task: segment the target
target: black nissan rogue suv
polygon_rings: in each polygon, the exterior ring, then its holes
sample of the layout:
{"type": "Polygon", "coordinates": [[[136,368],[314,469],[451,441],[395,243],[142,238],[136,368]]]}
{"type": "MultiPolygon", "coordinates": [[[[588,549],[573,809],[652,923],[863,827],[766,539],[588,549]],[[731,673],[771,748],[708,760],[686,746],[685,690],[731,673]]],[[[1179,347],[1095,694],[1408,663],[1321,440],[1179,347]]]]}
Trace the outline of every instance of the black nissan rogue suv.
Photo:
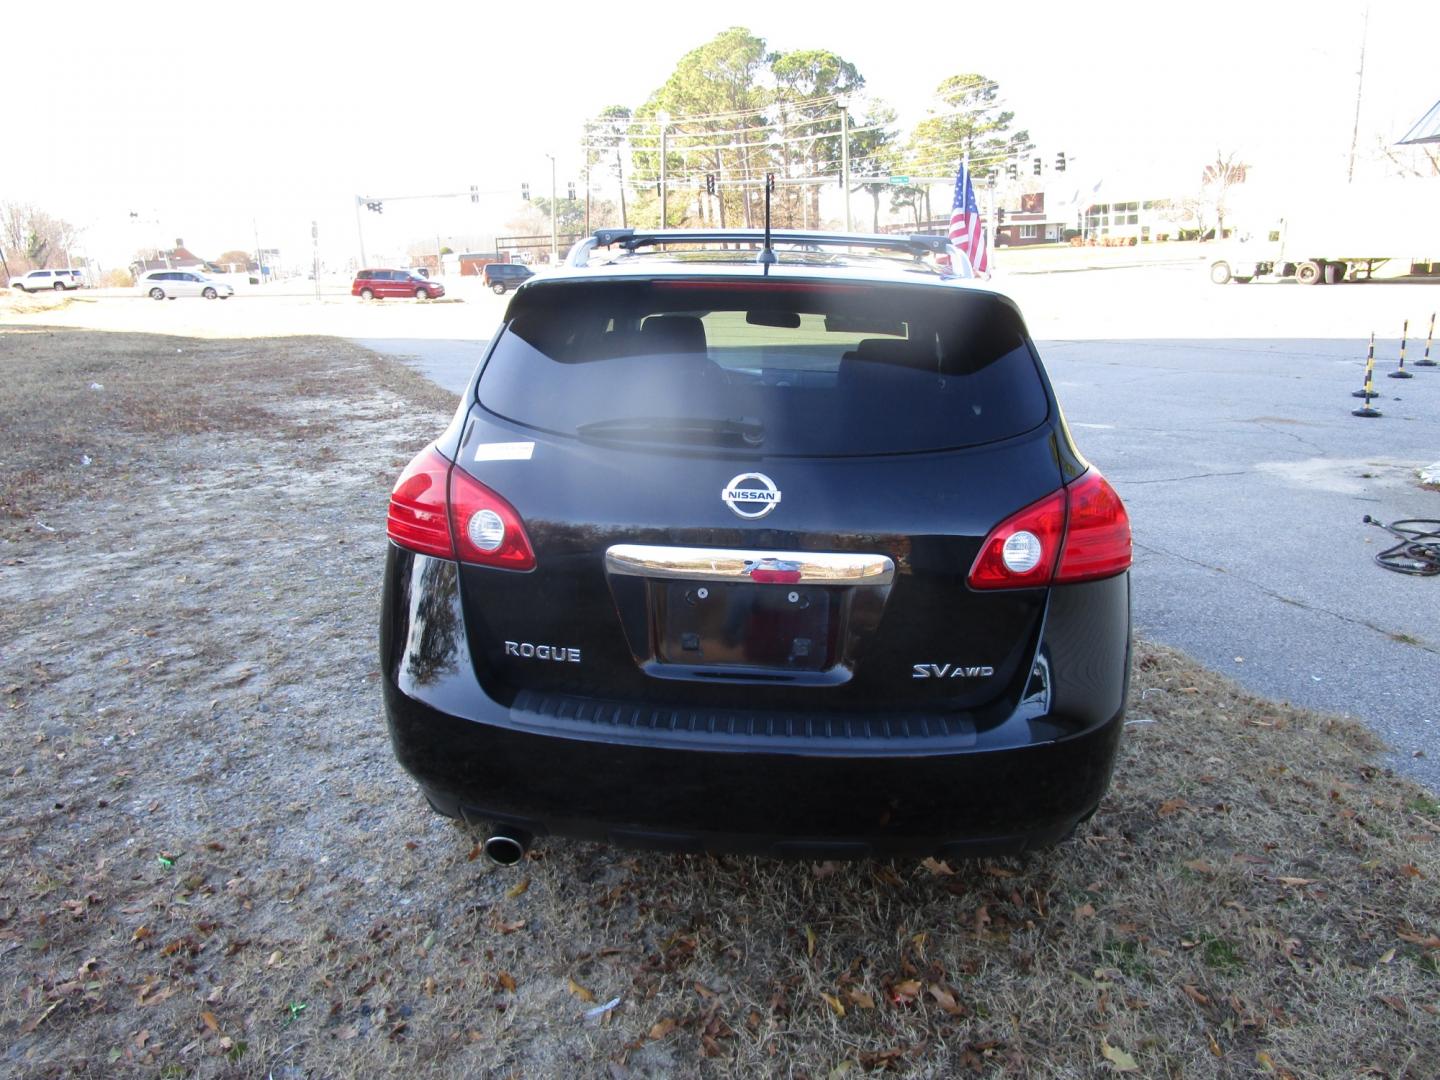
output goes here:
{"type": "Polygon", "coordinates": [[[559,834],[660,850],[711,850],[822,858],[1006,853],[1058,843],[1098,807],[1117,755],[1128,685],[1131,539],[1127,514],[1109,483],[1079,454],[1015,303],[969,276],[968,263],[940,237],[602,231],[573,250],[564,268],[519,287],[448,429],[406,467],[391,495],[380,641],[385,705],[395,752],[438,812],[490,825],[492,856],[514,862],[534,835],[559,834]]]}

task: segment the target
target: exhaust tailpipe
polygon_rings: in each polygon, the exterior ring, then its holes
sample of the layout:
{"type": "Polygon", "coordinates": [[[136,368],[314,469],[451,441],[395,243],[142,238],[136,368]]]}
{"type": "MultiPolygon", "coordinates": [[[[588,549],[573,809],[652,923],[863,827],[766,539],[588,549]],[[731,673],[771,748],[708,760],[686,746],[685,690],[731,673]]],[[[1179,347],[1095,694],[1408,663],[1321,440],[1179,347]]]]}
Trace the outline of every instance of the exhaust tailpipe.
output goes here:
{"type": "Polygon", "coordinates": [[[493,834],[484,841],[482,848],[483,853],[495,863],[501,866],[513,866],[521,861],[529,847],[532,839],[529,833],[517,829],[504,829],[493,834]]]}

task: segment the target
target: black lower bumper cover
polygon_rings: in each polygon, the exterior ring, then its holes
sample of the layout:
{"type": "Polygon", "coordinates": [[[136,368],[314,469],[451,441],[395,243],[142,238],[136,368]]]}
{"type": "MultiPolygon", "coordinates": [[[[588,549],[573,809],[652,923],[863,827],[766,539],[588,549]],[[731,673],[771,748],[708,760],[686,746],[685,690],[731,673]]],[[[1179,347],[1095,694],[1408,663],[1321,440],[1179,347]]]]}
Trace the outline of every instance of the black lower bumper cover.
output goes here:
{"type": "Polygon", "coordinates": [[[673,851],[723,851],[798,858],[856,858],[891,855],[967,857],[1016,853],[1058,843],[1095,810],[1108,785],[1123,723],[1123,712],[1100,725],[1064,738],[1009,749],[948,754],[838,756],[641,746],[523,731],[450,716],[408,696],[387,679],[385,688],[391,736],[399,761],[418,781],[435,810],[451,816],[623,846],[673,851]]]}

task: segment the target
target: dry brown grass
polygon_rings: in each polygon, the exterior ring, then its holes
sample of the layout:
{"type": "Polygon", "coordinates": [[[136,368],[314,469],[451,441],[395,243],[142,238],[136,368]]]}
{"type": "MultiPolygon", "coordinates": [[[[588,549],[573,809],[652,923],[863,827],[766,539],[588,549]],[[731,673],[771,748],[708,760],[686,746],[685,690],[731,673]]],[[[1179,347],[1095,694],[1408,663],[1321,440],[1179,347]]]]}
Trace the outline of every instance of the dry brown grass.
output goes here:
{"type": "Polygon", "coordinates": [[[430,815],[393,762],[380,720],[373,644],[385,493],[396,468],[437,429],[452,400],[399,368],[343,344],[312,339],[207,343],[71,332],[37,336],[0,331],[0,484],[18,509],[0,543],[0,1072],[17,1076],[844,1076],[848,1075],[1098,1077],[1129,1067],[1142,1077],[1435,1077],[1440,1059],[1440,800],[1374,765],[1375,740],[1358,726],[1255,698],[1165,648],[1139,647],[1126,745],[1111,794],[1077,841],[1042,856],[975,863],[802,864],[637,854],[553,841],[511,873],[488,868],[469,834],[430,815]],[[605,1022],[586,1022],[590,999],[621,1001],[605,1022]],[[69,479],[77,451],[93,457],[79,481],[69,479]]]}

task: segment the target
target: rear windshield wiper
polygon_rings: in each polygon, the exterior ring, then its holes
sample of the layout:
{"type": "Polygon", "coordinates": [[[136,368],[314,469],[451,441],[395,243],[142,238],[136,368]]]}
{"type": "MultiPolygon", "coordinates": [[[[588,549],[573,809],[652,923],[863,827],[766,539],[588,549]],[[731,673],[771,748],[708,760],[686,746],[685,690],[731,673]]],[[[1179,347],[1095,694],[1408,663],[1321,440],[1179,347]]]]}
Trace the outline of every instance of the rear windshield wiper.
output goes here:
{"type": "Polygon", "coordinates": [[[633,441],[671,441],[740,444],[749,447],[758,447],[764,443],[764,426],[758,419],[750,418],[727,419],[702,417],[637,417],[592,422],[580,425],[576,430],[578,437],[633,441]]]}

